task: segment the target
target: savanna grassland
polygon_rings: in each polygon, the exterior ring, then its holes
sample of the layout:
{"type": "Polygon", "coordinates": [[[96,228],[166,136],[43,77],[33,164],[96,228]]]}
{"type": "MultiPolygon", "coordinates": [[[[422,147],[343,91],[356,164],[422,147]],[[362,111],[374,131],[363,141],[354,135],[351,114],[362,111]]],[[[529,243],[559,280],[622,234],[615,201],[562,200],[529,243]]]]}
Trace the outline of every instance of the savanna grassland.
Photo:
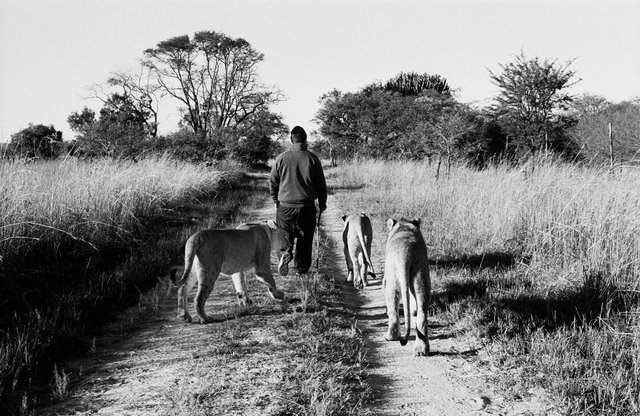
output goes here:
{"type": "Polygon", "coordinates": [[[110,319],[114,310],[138,300],[141,290],[149,287],[172,261],[179,257],[180,242],[185,237],[178,225],[191,221],[180,213],[211,200],[217,200],[218,212],[210,221],[215,224],[228,220],[245,201],[240,193],[226,198],[228,188],[238,185],[242,174],[233,166],[216,169],[159,158],[144,160],[137,163],[108,161],[84,162],[72,158],[52,162],[0,164],[0,277],[2,288],[0,296],[0,397],[5,409],[11,409],[17,397],[26,392],[21,401],[47,390],[46,385],[59,374],[54,369],[54,363],[74,353],[81,353],[87,349],[86,337],[100,324],[110,319]]]}
{"type": "MultiPolygon", "coordinates": [[[[487,353],[478,357],[478,363],[491,369],[492,382],[503,385],[506,393],[517,399],[533,388],[546,388],[567,414],[614,415],[637,414],[640,410],[640,294],[640,169],[628,167],[615,172],[542,161],[519,170],[497,165],[480,171],[459,166],[435,180],[435,166],[419,162],[364,161],[332,169],[329,175],[336,188],[346,190],[335,195],[343,212],[366,212],[371,216],[376,236],[386,236],[384,221],[389,217],[422,218],[422,230],[430,252],[433,288],[430,314],[456,326],[457,330],[478,337],[487,353]]],[[[383,253],[384,237],[374,237],[374,252],[383,253]]]]}
{"type": "MultiPolygon", "coordinates": [[[[323,267],[328,253],[321,253],[321,269],[308,279],[277,278],[293,304],[275,304],[252,278],[248,280],[255,304],[247,309],[237,308],[231,286],[219,284],[208,305],[233,318],[207,326],[176,325],[174,298],[164,298],[165,282],[145,294],[172,265],[181,264],[183,242],[196,229],[234,226],[268,203],[265,184],[249,183],[236,165],[208,167],[159,158],[136,162],[81,162],[73,159],[44,163],[0,165],[3,178],[11,178],[0,185],[0,243],[2,248],[0,306],[0,392],[3,411],[30,414],[40,397],[51,396],[59,400],[82,396],[78,372],[65,364],[65,358],[92,350],[91,337],[124,306],[139,303],[138,309],[166,315],[166,324],[184,333],[177,339],[159,335],[149,341],[149,356],[158,356],[158,350],[171,353],[184,344],[174,375],[161,387],[163,409],[172,414],[206,414],[213,409],[252,409],[294,414],[362,414],[370,389],[367,380],[367,351],[335,284],[335,272],[323,267]],[[193,354],[193,338],[200,333],[203,351],[193,354]],[[261,394],[247,398],[247,385],[253,385],[261,394]]],[[[435,166],[418,162],[360,161],[325,171],[340,213],[366,211],[374,221],[374,253],[380,258],[384,250],[385,220],[389,217],[420,217],[432,264],[433,297],[429,315],[480,341],[484,349],[475,362],[488,369],[491,384],[500,385],[514,400],[539,387],[548,391],[567,414],[622,415],[638,413],[640,384],[640,302],[640,170],[628,167],[613,172],[543,161],[517,170],[503,165],[479,171],[458,165],[435,180],[435,166]]],[[[119,331],[124,339],[135,333],[136,322],[119,331]]]]}
{"type": "Polygon", "coordinates": [[[0,315],[0,414],[66,414],[81,409],[122,411],[156,406],[159,414],[199,414],[272,411],[281,414],[361,414],[361,404],[370,392],[364,380],[363,338],[353,327],[352,313],[341,304],[331,271],[317,271],[307,279],[278,277],[278,285],[288,294],[289,302],[273,302],[254,278],[247,279],[254,304],[247,308],[238,308],[230,280],[221,278],[207,306],[228,318],[208,326],[185,324],[175,317],[175,290],[168,285],[168,269],[182,263],[184,241],[199,229],[232,227],[251,218],[257,208],[271,207],[265,182],[246,175],[234,164],[209,167],[160,158],[132,162],[60,160],[55,162],[0,165],[4,180],[0,190],[0,242],[2,246],[0,315]],[[103,365],[121,357],[128,361],[106,370],[103,365]],[[115,398],[108,390],[124,384],[124,394],[115,398]]]}

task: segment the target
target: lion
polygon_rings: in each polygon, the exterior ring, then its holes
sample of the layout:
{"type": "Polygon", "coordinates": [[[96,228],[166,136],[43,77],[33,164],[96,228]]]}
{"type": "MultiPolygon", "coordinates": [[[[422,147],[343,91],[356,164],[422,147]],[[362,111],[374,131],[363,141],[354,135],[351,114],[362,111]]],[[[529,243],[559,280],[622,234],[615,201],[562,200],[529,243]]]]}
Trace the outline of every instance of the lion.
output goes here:
{"type": "Polygon", "coordinates": [[[187,307],[187,296],[198,281],[198,290],[195,299],[196,313],[202,324],[214,321],[205,314],[204,305],[212,290],[219,274],[231,275],[239,304],[245,306],[251,303],[246,290],[245,271],[254,268],[256,279],[267,285],[270,296],[275,299],[284,299],[284,293],[277,289],[271,270],[271,255],[272,247],[278,247],[276,244],[279,234],[273,221],[262,223],[243,223],[234,229],[208,230],[199,231],[190,236],[185,245],[185,263],[183,273],[179,281],[175,283],[175,268],[171,277],[178,289],[178,316],[189,322],[193,321],[187,307]],[[195,265],[195,273],[190,272],[195,265]]]}
{"type": "Polygon", "coordinates": [[[347,282],[353,281],[354,286],[358,288],[367,287],[367,275],[371,275],[375,279],[375,272],[370,258],[372,239],[372,228],[370,218],[364,213],[360,213],[342,217],[344,224],[342,236],[344,247],[344,253],[348,271],[347,282]],[[368,272],[368,267],[371,267],[371,272],[368,272]]]}
{"type": "Polygon", "coordinates": [[[399,340],[402,346],[407,344],[411,330],[410,306],[409,293],[413,297],[416,307],[417,316],[416,329],[417,334],[414,346],[414,356],[424,356],[428,354],[429,350],[427,315],[431,286],[428,261],[427,248],[420,229],[421,219],[410,221],[403,218],[397,221],[393,219],[388,219],[386,224],[389,231],[386,247],[383,286],[385,291],[388,319],[388,331],[384,338],[388,341],[394,341],[399,340]],[[398,314],[400,295],[402,299],[405,322],[405,335],[400,338],[400,322],[398,314]]]}

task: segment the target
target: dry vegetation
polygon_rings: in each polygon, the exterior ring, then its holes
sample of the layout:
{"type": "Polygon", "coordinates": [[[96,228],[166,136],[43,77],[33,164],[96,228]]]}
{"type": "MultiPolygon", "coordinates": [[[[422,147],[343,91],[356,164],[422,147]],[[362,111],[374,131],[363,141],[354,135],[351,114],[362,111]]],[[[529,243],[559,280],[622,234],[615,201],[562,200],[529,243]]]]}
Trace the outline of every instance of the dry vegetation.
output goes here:
{"type": "MultiPolygon", "coordinates": [[[[325,273],[321,272],[304,279],[294,277],[278,278],[278,285],[294,303],[289,306],[269,299],[262,285],[251,277],[248,282],[255,304],[245,309],[235,305],[235,293],[229,282],[220,282],[214,293],[214,302],[220,303],[217,310],[230,314],[228,320],[197,328],[202,337],[189,337],[189,360],[179,360],[183,376],[163,392],[165,398],[161,414],[172,415],[208,415],[215,414],[238,415],[367,415],[362,409],[362,401],[371,393],[366,381],[363,339],[354,326],[352,315],[347,308],[340,306],[340,293],[325,273]]],[[[179,345],[183,342],[177,336],[173,345],[179,345]]]]}
{"type": "Polygon", "coordinates": [[[305,280],[293,277],[278,282],[295,304],[291,305],[271,301],[253,278],[248,281],[256,303],[248,308],[237,308],[230,282],[220,283],[214,297],[225,304],[223,310],[231,319],[208,326],[187,325],[186,334],[207,330],[199,353],[193,353],[197,336],[135,340],[138,329],[157,326],[157,318],[175,324],[175,296],[167,300],[166,293],[176,294],[163,281],[147,292],[170,265],[181,264],[183,243],[195,229],[229,227],[243,221],[269,195],[264,186],[241,178],[238,170],[230,165],[223,170],[159,159],[133,163],[100,161],[86,164],[72,159],[54,163],[1,165],[3,176],[12,178],[2,184],[0,239],[4,255],[0,269],[3,290],[0,295],[0,414],[34,414],[34,410],[61,401],[59,409],[66,409],[65,401],[75,399],[85,403],[82,365],[77,369],[65,358],[97,354],[102,325],[108,323],[123,306],[138,303],[107,332],[124,344],[131,339],[140,355],[140,345],[151,345],[150,358],[163,351],[163,369],[170,355],[183,350],[186,358],[171,363],[185,376],[160,388],[162,408],[166,414],[246,414],[250,411],[297,415],[364,414],[360,405],[370,392],[364,378],[363,338],[353,326],[351,312],[342,305],[332,278],[323,272],[305,280]]]}
{"type": "MultiPolygon", "coordinates": [[[[613,175],[603,171],[544,162],[518,170],[501,166],[479,171],[462,167],[454,167],[448,176],[435,180],[435,168],[423,163],[362,162],[341,167],[331,173],[331,179],[350,192],[337,194],[344,212],[365,211],[371,214],[377,236],[386,235],[384,220],[390,216],[421,217],[424,222],[423,230],[432,261],[434,292],[431,313],[456,324],[460,330],[481,337],[489,358],[483,364],[492,367],[500,374],[495,381],[503,383],[514,396],[523,395],[532,387],[548,388],[568,414],[623,415],[640,412],[638,392],[640,388],[640,301],[640,170],[626,167],[613,175]]],[[[380,237],[374,250],[382,251],[384,242],[380,237]]]]}
{"type": "MultiPolygon", "coordinates": [[[[179,237],[153,232],[156,225],[180,221],[178,212],[191,204],[214,198],[229,184],[238,182],[240,174],[230,166],[220,171],[161,158],[136,163],[101,161],[90,163],[70,159],[61,161],[26,164],[1,163],[0,204],[0,333],[0,396],[4,405],[11,406],[9,397],[24,390],[36,391],[40,384],[47,383],[52,374],[61,376],[52,363],[59,357],[87,349],[81,337],[91,332],[93,327],[106,319],[117,306],[137,300],[139,291],[131,289],[148,287],[177,254],[179,237]],[[148,244],[153,238],[156,246],[148,244]]],[[[224,220],[224,210],[233,212],[244,201],[240,198],[221,207],[217,221],[224,220]]]]}
{"type": "MultiPolygon", "coordinates": [[[[343,212],[367,211],[372,217],[377,237],[386,235],[384,220],[390,216],[421,217],[434,271],[434,293],[430,314],[454,324],[459,331],[479,337],[486,347],[478,363],[492,369],[497,381],[515,398],[538,386],[549,389],[568,414],[627,415],[639,411],[640,369],[640,302],[640,171],[629,167],[615,173],[544,162],[520,171],[501,166],[479,171],[458,166],[436,181],[434,168],[424,163],[364,162],[327,171],[334,188],[346,190],[335,195],[343,212]]],[[[250,211],[256,194],[267,195],[265,190],[239,184],[237,171],[222,171],[160,159],[133,163],[83,163],[72,160],[40,164],[0,166],[5,181],[0,186],[0,242],[2,246],[0,310],[0,392],[5,406],[20,405],[16,392],[29,391],[28,401],[39,393],[34,386],[51,383],[54,396],[67,396],[74,379],[55,357],[92,348],[86,337],[114,306],[144,299],[139,308],[158,308],[158,301],[140,297],[139,292],[169,264],[180,259],[180,246],[194,227],[214,227],[243,220],[241,207],[250,211]],[[224,184],[234,184],[233,192],[220,192],[224,184]]],[[[301,302],[293,313],[265,300],[219,324],[216,341],[185,370],[185,384],[195,376],[201,384],[165,392],[173,414],[204,414],[220,405],[228,409],[249,382],[265,387],[265,395],[251,406],[285,414],[359,414],[368,393],[362,339],[353,326],[348,310],[340,306],[331,278],[321,274],[308,281],[285,279],[282,286],[301,302]],[[257,373],[252,363],[263,363],[266,356],[277,370],[257,373]],[[254,339],[254,328],[264,328],[268,318],[270,333],[254,339]],[[247,365],[237,367],[238,357],[247,365]]],[[[374,251],[383,252],[384,237],[374,239],[374,251]]]]}

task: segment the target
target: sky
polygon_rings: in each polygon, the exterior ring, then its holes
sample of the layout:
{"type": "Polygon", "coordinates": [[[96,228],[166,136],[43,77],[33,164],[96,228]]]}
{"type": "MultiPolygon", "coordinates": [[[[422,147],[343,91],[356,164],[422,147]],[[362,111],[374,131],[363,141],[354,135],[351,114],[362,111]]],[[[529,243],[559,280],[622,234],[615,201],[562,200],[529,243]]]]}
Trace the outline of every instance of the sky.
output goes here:
{"type": "MultiPolygon", "coordinates": [[[[568,91],[578,96],[585,93],[601,95],[614,103],[640,97],[640,0],[456,0],[440,1],[374,0],[370,1],[338,0],[237,0],[230,1],[98,0],[0,0],[0,141],[9,141],[11,135],[32,123],[50,125],[62,131],[65,141],[74,137],[66,121],[70,114],[86,106],[98,111],[101,103],[87,98],[90,84],[104,82],[111,72],[134,70],[144,51],[171,37],[207,30],[221,32],[232,38],[243,38],[265,56],[257,71],[263,83],[281,90],[286,99],[273,108],[290,128],[298,124],[310,132],[318,127],[312,121],[319,107],[318,101],[321,95],[334,89],[354,93],[367,84],[392,78],[403,71],[442,75],[455,90],[459,100],[481,107],[499,92],[489,79],[489,71],[500,72],[500,64],[508,64],[522,51],[526,56],[555,59],[562,64],[571,60],[578,82],[568,91]]],[[[168,100],[160,108],[159,131],[165,134],[176,129],[177,116],[176,103],[168,100]]]]}

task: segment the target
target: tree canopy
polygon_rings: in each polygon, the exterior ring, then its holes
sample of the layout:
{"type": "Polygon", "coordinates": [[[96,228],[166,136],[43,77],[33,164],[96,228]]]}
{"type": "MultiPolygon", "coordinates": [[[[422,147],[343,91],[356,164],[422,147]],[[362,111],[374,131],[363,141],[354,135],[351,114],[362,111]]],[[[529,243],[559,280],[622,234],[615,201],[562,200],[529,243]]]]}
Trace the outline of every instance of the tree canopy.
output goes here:
{"type": "Polygon", "coordinates": [[[67,119],[71,129],[79,134],[73,146],[73,153],[79,156],[88,157],[103,157],[135,159],[143,148],[148,136],[146,132],[147,123],[146,112],[142,114],[130,96],[115,93],[109,97],[100,111],[98,120],[94,111],[86,107],[79,113],[74,111],[67,119]]]}
{"type": "Polygon", "coordinates": [[[330,91],[320,98],[320,108],[315,117],[320,123],[320,132],[327,141],[332,159],[345,159],[361,156],[385,159],[430,159],[446,160],[449,165],[454,157],[464,152],[468,152],[468,148],[479,128],[478,116],[474,110],[458,102],[452,95],[446,79],[437,75],[400,74],[387,82],[370,84],[357,93],[343,93],[337,90],[330,91]]]}
{"type": "Polygon", "coordinates": [[[586,94],[575,99],[571,105],[571,112],[577,123],[568,131],[572,138],[578,145],[583,159],[596,164],[609,163],[610,159],[610,153],[609,124],[611,124],[612,132],[614,157],[617,162],[624,162],[637,161],[640,157],[640,99],[613,104],[600,96],[586,94]]]}
{"type": "Polygon", "coordinates": [[[103,105],[97,118],[94,111],[87,108],[68,116],[70,127],[79,134],[73,148],[76,154],[88,157],[100,156],[134,158],[141,152],[169,152],[179,157],[192,160],[233,157],[249,163],[264,162],[271,156],[273,138],[280,136],[287,129],[279,115],[270,110],[270,106],[281,99],[281,93],[260,83],[258,79],[257,66],[265,57],[242,38],[235,39],[215,31],[199,31],[192,37],[181,35],[161,41],[153,48],[145,50],[138,72],[128,71],[112,72],[106,82],[93,84],[90,97],[99,99],[103,105]],[[159,101],[167,98],[176,100],[181,118],[178,131],[163,137],[158,137],[159,101]]]}
{"type": "Polygon", "coordinates": [[[573,122],[563,113],[567,110],[572,98],[566,91],[573,83],[575,72],[570,69],[572,61],[561,64],[554,60],[534,58],[528,58],[522,53],[512,62],[499,65],[501,72],[497,73],[490,71],[490,79],[500,90],[491,108],[492,115],[498,119],[501,126],[511,139],[510,144],[524,148],[534,155],[540,150],[555,148],[557,150],[566,150],[569,146],[567,138],[561,136],[573,122]]]}
{"type": "Polygon", "coordinates": [[[162,90],[182,104],[181,110],[184,123],[195,133],[206,135],[219,128],[235,127],[248,120],[252,115],[280,99],[279,92],[268,89],[258,81],[256,65],[265,58],[245,40],[240,38],[234,39],[216,31],[199,31],[191,38],[187,35],[173,37],[158,43],[156,47],[145,50],[143,64],[154,72],[162,90]]]}
{"type": "Polygon", "coordinates": [[[62,150],[62,132],[58,131],[51,125],[48,126],[40,124],[31,124],[26,128],[12,135],[9,145],[9,153],[14,156],[26,159],[47,159],[56,158],[62,150]]]}

